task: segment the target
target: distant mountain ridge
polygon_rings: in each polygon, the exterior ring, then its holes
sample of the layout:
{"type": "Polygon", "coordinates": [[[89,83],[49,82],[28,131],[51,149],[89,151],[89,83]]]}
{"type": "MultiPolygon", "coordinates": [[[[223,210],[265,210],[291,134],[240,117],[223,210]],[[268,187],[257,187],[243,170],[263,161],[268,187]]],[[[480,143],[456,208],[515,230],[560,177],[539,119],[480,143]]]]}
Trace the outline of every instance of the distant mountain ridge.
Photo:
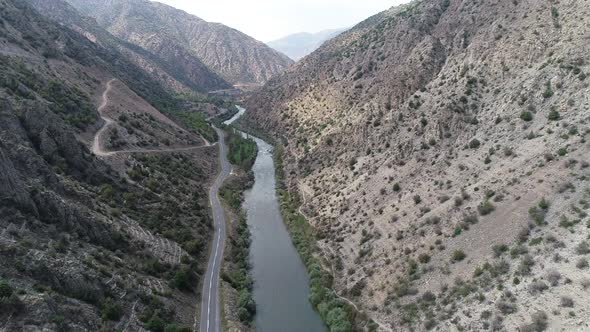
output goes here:
{"type": "Polygon", "coordinates": [[[266,45],[236,30],[221,24],[207,22],[195,16],[161,3],[144,0],[69,0],[67,1],[84,14],[95,18],[99,24],[115,36],[146,49],[172,63],[198,59],[230,83],[235,84],[261,84],[288,67],[293,62],[288,57],[272,49],[266,45]]]}
{"type": "Polygon", "coordinates": [[[302,32],[289,35],[277,40],[266,43],[274,49],[289,56],[293,60],[297,61],[316,50],[325,42],[337,36],[348,29],[343,28],[341,29],[335,29],[325,30],[315,33],[302,32]]]}

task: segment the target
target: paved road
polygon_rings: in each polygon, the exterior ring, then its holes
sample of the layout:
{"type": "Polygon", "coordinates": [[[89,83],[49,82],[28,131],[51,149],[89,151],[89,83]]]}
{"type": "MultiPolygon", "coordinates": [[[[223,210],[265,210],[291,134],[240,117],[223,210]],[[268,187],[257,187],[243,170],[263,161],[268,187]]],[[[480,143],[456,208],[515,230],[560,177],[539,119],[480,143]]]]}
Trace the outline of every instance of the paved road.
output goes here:
{"type": "MultiPolygon", "coordinates": [[[[225,179],[229,177],[231,170],[231,166],[227,158],[225,141],[224,140],[224,132],[218,128],[214,128],[218,135],[219,139],[219,151],[220,155],[221,171],[210,190],[209,196],[212,209],[215,229],[211,252],[209,261],[203,284],[200,326],[199,332],[221,332],[219,296],[219,288],[220,270],[222,262],[226,239],[226,224],[224,212],[219,197],[219,190],[225,179]]],[[[194,332],[197,331],[195,322],[194,332]]]]}
{"type": "MultiPolygon", "coordinates": [[[[224,131],[214,127],[219,139],[218,143],[214,144],[219,146],[221,171],[210,189],[209,196],[213,214],[214,228],[214,239],[208,265],[203,284],[200,329],[201,332],[221,332],[219,296],[219,290],[220,270],[226,238],[226,227],[224,211],[221,204],[219,196],[219,190],[225,179],[228,178],[231,172],[231,166],[227,158],[224,131]]],[[[212,145],[204,138],[205,146],[200,146],[155,150],[139,149],[135,150],[115,151],[105,151],[102,146],[102,142],[101,137],[108,128],[114,121],[102,113],[108,104],[109,100],[108,95],[112,88],[112,84],[116,79],[112,79],[107,84],[107,86],[102,96],[102,102],[98,109],[99,114],[105,122],[102,128],[96,133],[93,141],[92,150],[96,156],[106,157],[121,153],[154,153],[163,152],[186,151],[203,148],[206,148],[212,145]]],[[[197,320],[195,319],[194,331],[197,332],[197,320]]]]}

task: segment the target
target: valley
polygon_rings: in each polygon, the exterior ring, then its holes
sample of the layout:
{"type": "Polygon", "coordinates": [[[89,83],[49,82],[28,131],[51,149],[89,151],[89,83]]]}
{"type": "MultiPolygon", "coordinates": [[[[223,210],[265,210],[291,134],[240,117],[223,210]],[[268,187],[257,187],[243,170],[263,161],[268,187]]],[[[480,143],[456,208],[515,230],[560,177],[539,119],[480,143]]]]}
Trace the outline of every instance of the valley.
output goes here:
{"type": "MultiPolygon", "coordinates": [[[[306,331],[354,332],[393,331],[580,331],[590,330],[590,146],[587,139],[590,132],[590,7],[586,1],[417,0],[382,11],[347,29],[292,35],[273,44],[297,61],[233,28],[156,1],[140,0],[0,0],[0,331],[106,331],[201,332],[306,331]]],[[[256,12],[248,29],[267,34],[263,18],[256,12]]],[[[200,4],[203,12],[220,4],[200,4]]]]}

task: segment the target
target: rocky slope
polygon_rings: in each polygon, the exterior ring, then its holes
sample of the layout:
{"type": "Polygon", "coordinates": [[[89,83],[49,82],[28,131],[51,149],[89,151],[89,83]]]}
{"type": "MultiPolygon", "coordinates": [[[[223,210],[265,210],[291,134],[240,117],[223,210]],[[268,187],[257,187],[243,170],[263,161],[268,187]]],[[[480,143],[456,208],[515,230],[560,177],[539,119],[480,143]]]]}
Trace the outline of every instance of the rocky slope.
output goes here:
{"type": "MultiPolygon", "coordinates": [[[[127,143],[136,149],[144,141],[169,139],[172,145],[203,144],[193,131],[180,129],[155,109],[181,108],[178,102],[156,81],[115,49],[104,48],[75,31],[44,18],[24,1],[0,0],[0,188],[0,318],[2,329],[8,331],[64,331],[164,330],[183,331],[194,325],[200,278],[206,262],[207,246],[211,232],[211,220],[207,202],[207,187],[217,169],[215,148],[203,148],[191,153],[122,153],[99,159],[89,151],[93,135],[102,124],[96,111],[108,82],[113,81],[116,90],[106,108],[108,115],[126,115],[135,133],[127,143]]],[[[123,123],[120,133],[131,131],[123,123]]]]}
{"type": "Polygon", "coordinates": [[[290,59],[260,42],[238,31],[220,24],[207,22],[197,17],[163,4],[144,0],[66,0],[83,13],[97,19],[98,23],[116,36],[133,44],[143,47],[171,63],[181,65],[188,61],[201,61],[232,84],[239,85],[260,84],[265,82],[271,77],[279,73],[292,63],[290,59]]]}
{"type": "Polygon", "coordinates": [[[145,49],[116,38],[99,25],[94,19],[84,16],[64,0],[26,0],[42,14],[69,27],[78,32],[93,42],[105,48],[116,49],[137,66],[141,68],[170,90],[177,92],[188,92],[193,91],[206,92],[212,90],[226,89],[232,86],[212,71],[199,60],[186,54],[179,53],[173,56],[160,57],[145,49]]]}
{"type": "Polygon", "coordinates": [[[266,131],[285,145],[286,171],[292,192],[301,194],[302,212],[316,229],[325,267],[333,273],[339,293],[365,309],[383,330],[501,330],[588,329],[588,290],[588,180],[589,86],[590,59],[588,48],[590,7],[583,1],[503,1],[423,0],[376,15],[327,43],[269,83],[248,102],[247,125],[266,131]]]}
{"type": "Polygon", "coordinates": [[[305,32],[293,34],[268,43],[269,46],[297,61],[316,50],[318,48],[325,42],[335,37],[345,31],[347,29],[334,29],[332,30],[327,30],[315,33],[309,33],[305,32]]]}

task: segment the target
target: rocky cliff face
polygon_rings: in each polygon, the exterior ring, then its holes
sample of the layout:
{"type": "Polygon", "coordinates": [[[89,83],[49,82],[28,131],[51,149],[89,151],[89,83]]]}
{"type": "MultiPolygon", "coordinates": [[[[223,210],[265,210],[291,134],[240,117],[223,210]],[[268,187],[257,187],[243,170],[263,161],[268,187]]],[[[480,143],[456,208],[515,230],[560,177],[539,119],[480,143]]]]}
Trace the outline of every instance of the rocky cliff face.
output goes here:
{"type": "Polygon", "coordinates": [[[136,134],[149,139],[167,136],[172,144],[190,144],[200,138],[174,125],[148,104],[160,107],[175,105],[175,99],[156,81],[115,49],[106,48],[70,29],[45,18],[25,2],[14,0],[0,0],[0,193],[0,319],[3,329],[9,331],[49,331],[182,330],[195,323],[195,307],[199,300],[197,286],[204,269],[211,227],[206,188],[217,168],[215,149],[203,149],[198,155],[185,153],[125,154],[99,159],[89,151],[89,138],[101,124],[95,108],[99,101],[95,97],[104,91],[106,81],[116,78],[119,95],[112,112],[138,105],[131,114],[126,115],[136,134]]]}
{"type": "Polygon", "coordinates": [[[201,61],[232,84],[260,84],[265,82],[271,77],[279,73],[292,63],[290,59],[258,41],[238,31],[220,24],[210,23],[169,6],[145,0],[102,0],[98,1],[82,0],[67,0],[83,13],[97,19],[98,23],[116,36],[151,51],[167,61],[181,65],[190,59],[201,61]]]}
{"type": "Polygon", "coordinates": [[[586,200],[588,105],[588,21],[590,7],[579,1],[495,1],[423,0],[379,14],[323,45],[320,49],[275,78],[248,102],[247,124],[266,131],[285,144],[290,188],[301,195],[302,211],[317,230],[322,255],[328,260],[340,293],[366,309],[383,330],[467,329],[524,330],[551,328],[586,328],[586,323],[576,319],[590,308],[590,303],[580,295],[590,287],[585,275],[588,249],[585,240],[586,200]]]}

